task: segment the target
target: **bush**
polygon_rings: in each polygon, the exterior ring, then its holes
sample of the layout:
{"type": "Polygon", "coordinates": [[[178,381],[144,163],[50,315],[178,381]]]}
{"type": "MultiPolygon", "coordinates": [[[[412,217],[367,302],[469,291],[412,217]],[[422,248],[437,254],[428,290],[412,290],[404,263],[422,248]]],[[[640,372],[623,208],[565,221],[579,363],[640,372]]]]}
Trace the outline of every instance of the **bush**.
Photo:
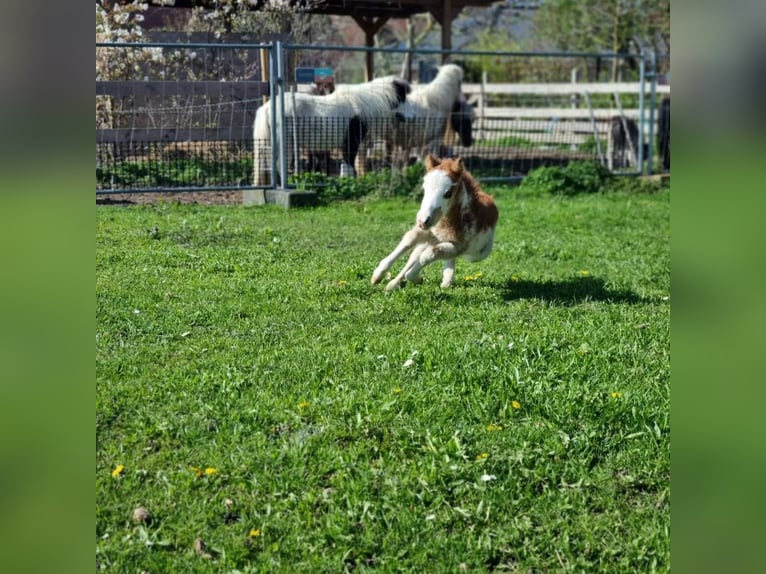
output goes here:
{"type": "Polygon", "coordinates": [[[420,164],[415,164],[402,171],[396,170],[384,170],[370,172],[363,176],[355,178],[343,178],[331,176],[315,172],[307,172],[291,176],[288,182],[300,190],[311,190],[316,191],[320,201],[324,203],[340,200],[351,200],[369,196],[383,197],[404,196],[404,197],[417,195],[424,173],[424,166],[420,164]]]}
{"type": "Polygon", "coordinates": [[[522,181],[520,185],[521,190],[536,193],[547,193],[557,195],[575,195],[583,193],[595,193],[601,191],[614,181],[614,177],[607,168],[596,162],[573,162],[565,166],[548,166],[539,168],[530,172],[522,181]]]}
{"type": "Polygon", "coordinates": [[[206,160],[199,157],[177,158],[170,161],[157,160],[139,161],[122,161],[110,166],[101,166],[96,168],[96,180],[98,185],[105,188],[119,186],[127,189],[145,187],[158,187],[179,188],[189,186],[245,185],[249,182],[253,170],[252,159],[247,158],[230,161],[218,161],[206,160]]]}

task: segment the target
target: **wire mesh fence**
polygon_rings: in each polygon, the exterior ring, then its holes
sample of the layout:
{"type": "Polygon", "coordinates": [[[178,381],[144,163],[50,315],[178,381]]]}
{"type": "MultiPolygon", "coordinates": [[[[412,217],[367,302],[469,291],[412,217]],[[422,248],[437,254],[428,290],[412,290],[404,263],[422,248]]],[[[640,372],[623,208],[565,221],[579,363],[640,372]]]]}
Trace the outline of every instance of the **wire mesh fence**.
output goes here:
{"type": "MultiPolygon", "coordinates": [[[[268,108],[276,71],[273,44],[198,44],[128,45],[97,45],[96,142],[96,193],[159,190],[250,188],[276,185],[280,149],[285,149],[286,179],[310,172],[341,176],[402,167],[422,159],[426,152],[461,157],[478,178],[505,181],[521,178],[536,167],[586,160],[598,161],[616,173],[669,172],[669,81],[655,82],[649,59],[636,54],[536,54],[469,52],[449,54],[449,60],[462,68],[461,102],[447,113],[411,114],[401,108],[387,117],[355,118],[347,114],[300,117],[285,107],[283,144],[276,129],[254,136],[254,123],[259,108],[268,108]],[[439,123],[438,140],[420,137],[439,123]]],[[[285,45],[285,99],[296,93],[326,94],[362,83],[368,51],[338,47],[285,45]],[[300,80],[300,70],[330,70],[322,82],[300,80]]],[[[443,55],[439,51],[372,50],[376,76],[399,76],[410,80],[414,91],[434,80],[443,55]]]]}
{"type": "Polygon", "coordinates": [[[251,142],[245,141],[183,141],[167,143],[159,142],[117,142],[97,144],[96,157],[96,173],[97,187],[118,191],[138,189],[186,188],[220,188],[250,186],[253,162],[251,142]]]}
{"type": "Polygon", "coordinates": [[[269,93],[269,83],[264,81],[264,63],[268,61],[269,45],[215,44],[146,44],[96,45],[96,192],[196,188],[224,188],[250,185],[252,170],[252,127],[255,111],[269,93]]]}

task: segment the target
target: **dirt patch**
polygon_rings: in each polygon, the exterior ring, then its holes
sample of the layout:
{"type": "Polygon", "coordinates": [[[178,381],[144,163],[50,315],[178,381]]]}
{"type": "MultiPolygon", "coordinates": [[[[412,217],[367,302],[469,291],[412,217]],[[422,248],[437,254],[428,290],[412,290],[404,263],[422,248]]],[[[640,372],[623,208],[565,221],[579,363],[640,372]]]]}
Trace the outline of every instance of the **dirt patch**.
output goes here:
{"type": "Polygon", "coordinates": [[[139,205],[156,204],[160,202],[171,203],[207,205],[242,205],[243,201],[242,191],[223,191],[219,192],[211,191],[210,192],[138,193],[96,195],[96,205],[139,205]]]}

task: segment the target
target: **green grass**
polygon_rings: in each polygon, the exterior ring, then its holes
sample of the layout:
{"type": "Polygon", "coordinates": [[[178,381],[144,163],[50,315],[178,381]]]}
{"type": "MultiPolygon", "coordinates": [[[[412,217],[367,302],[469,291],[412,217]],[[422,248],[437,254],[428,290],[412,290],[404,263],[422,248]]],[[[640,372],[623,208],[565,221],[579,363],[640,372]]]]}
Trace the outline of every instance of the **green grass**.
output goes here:
{"type": "Polygon", "coordinates": [[[339,572],[347,570],[391,572],[669,572],[669,263],[669,188],[655,193],[603,193],[565,197],[494,188],[501,214],[494,253],[482,263],[458,262],[455,287],[441,291],[439,267],[424,270],[425,283],[388,294],[368,276],[413,221],[417,204],[405,198],[338,203],[309,210],[224,206],[96,207],[96,559],[98,567],[111,572],[339,572]],[[153,514],[149,525],[133,523],[131,513],[141,505],[153,514]],[[206,543],[209,559],[194,552],[197,537],[206,543]],[[217,471],[198,477],[192,467],[217,471]]]}

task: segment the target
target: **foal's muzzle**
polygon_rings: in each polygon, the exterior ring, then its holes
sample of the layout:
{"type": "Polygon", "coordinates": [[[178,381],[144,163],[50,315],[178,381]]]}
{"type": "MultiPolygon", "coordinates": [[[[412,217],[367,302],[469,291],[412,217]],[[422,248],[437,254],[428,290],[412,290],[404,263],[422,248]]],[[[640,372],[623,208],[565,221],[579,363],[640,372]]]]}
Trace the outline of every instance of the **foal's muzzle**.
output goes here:
{"type": "Polygon", "coordinates": [[[441,209],[436,209],[436,210],[424,218],[421,216],[417,216],[416,222],[418,227],[423,230],[428,229],[436,223],[440,219],[441,215],[441,209]]]}

